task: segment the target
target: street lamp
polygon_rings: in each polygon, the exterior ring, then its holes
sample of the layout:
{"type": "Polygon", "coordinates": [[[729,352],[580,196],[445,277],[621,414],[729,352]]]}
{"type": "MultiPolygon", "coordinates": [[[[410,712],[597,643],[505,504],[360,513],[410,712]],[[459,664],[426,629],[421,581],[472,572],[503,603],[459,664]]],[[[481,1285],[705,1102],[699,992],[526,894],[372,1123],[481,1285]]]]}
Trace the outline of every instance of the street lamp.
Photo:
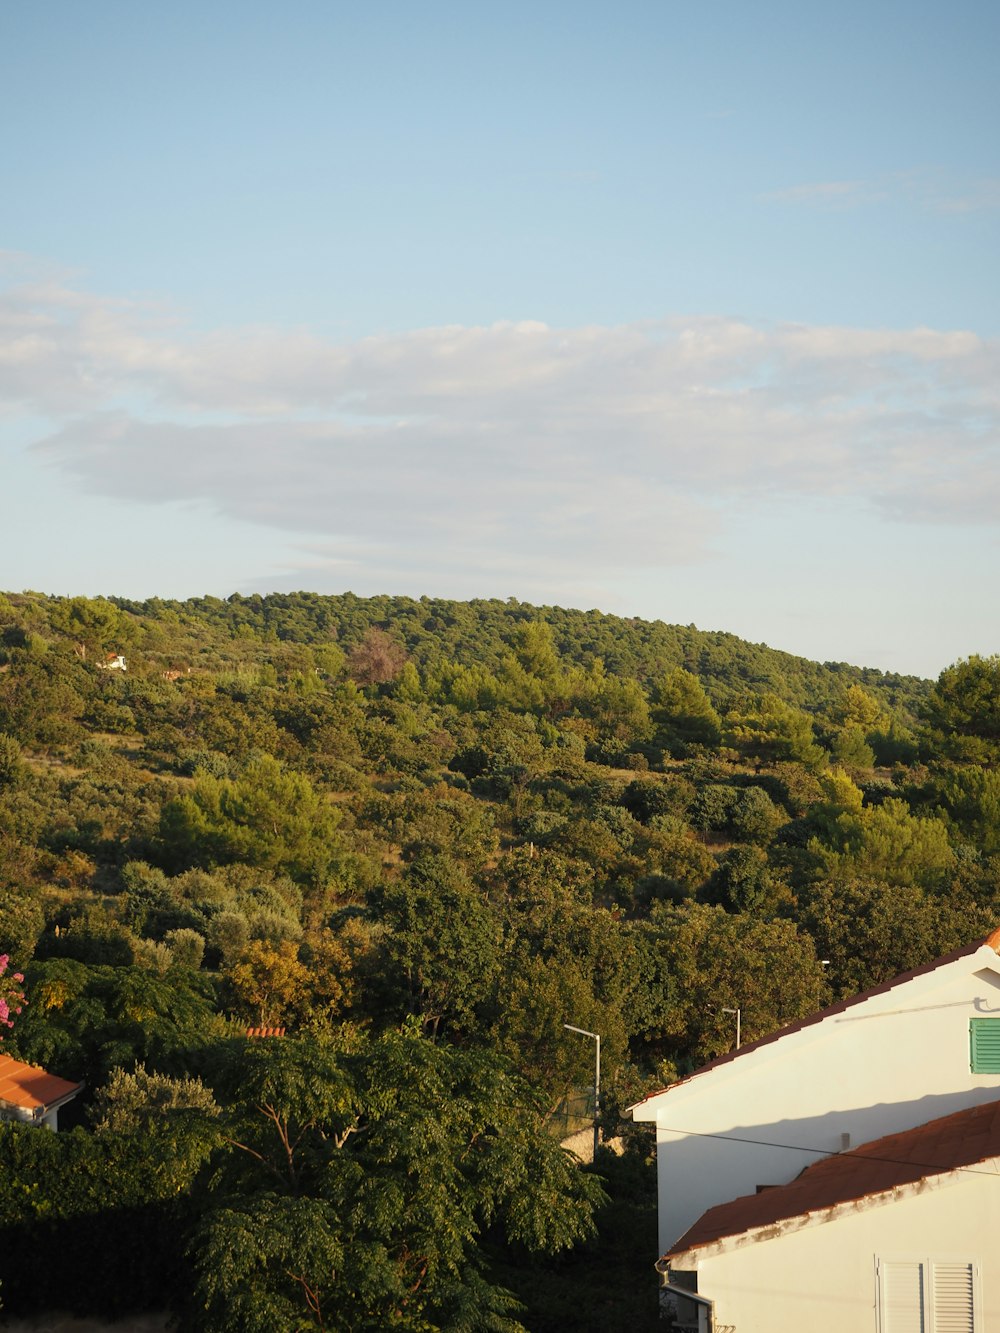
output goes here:
{"type": "Polygon", "coordinates": [[[735,1049],[739,1051],[741,1043],[741,1008],[723,1008],[721,1012],[728,1014],[736,1015],[736,1042],[735,1049]]]}
{"type": "Polygon", "coordinates": [[[599,1121],[601,1050],[601,1039],[599,1034],[588,1031],[567,1023],[563,1023],[564,1028],[595,1040],[596,1044],[595,1067],[595,1079],[593,1145],[594,1160],[596,1160],[599,1143],[599,1121]]]}

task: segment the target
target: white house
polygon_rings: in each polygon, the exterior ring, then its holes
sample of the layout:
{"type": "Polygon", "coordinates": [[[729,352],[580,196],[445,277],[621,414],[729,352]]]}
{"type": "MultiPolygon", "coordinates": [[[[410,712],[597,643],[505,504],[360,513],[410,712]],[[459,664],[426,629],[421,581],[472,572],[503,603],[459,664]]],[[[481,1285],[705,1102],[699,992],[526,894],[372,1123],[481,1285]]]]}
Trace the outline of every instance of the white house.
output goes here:
{"type": "Polygon", "coordinates": [[[58,1110],[82,1090],[83,1083],[74,1083],[50,1074],[40,1068],[22,1063],[7,1055],[0,1054],[0,1118],[36,1125],[43,1125],[52,1130],[57,1128],[58,1110]]]}
{"type": "Polygon", "coordinates": [[[995,1240],[1000,1222],[1000,1101],[993,1101],[884,1138],[814,1164],[789,1184],[716,1206],[699,1219],[658,1264],[668,1284],[696,1288],[698,1299],[679,1298],[678,1313],[691,1329],[733,1330],[737,1333],[773,1333],[773,1329],[831,1333],[869,1329],[872,1333],[982,1333],[1000,1327],[1000,1255],[995,1240]]]}
{"type": "Polygon", "coordinates": [[[709,1208],[769,1187],[787,1185],[808,1166],[832,1155],[1000,1097],[1000,933],[991,936],[777,1032],[724,1057],[631,1108],[633,1119],[656,1124],[660,1254],[673,1253],[674,1245],[709,1208]]]}

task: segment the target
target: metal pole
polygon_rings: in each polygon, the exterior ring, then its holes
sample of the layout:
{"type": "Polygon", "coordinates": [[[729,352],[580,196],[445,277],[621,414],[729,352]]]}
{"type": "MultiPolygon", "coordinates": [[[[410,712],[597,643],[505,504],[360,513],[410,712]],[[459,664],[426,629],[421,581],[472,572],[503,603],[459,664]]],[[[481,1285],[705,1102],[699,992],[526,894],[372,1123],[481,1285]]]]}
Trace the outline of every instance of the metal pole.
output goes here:
{"type": "Polygon", "coordinates": [[[567,1023],[563,1023],[564,1028],[595,1040],[596,1045],[595,1060],[595,1085],[593,1144],[593,1153],[595,1162],[599,1145],[600,1127],[599,1121],[600,1103],[601,1039],[599,1034],[588,1031],[567,1023]]]}
{"type": "Polygon", "coordinates": [[[723,1008],[722,1012],[729,1014],[734,1014],[736,1018],[736,1040],[735,1049],[739,1051],[741,1043],[741,1008],[723,1008]]]}
{"type": "Polygon", "coordinates": [[[595,1034],[596,1042],[595,1075],[594,1137],[593,1150],[593,1158],[596,1164],[599,1141],[600,1127],[599,1123],[601,1084],[601,1039],[599,1034],[595,1034]]]}

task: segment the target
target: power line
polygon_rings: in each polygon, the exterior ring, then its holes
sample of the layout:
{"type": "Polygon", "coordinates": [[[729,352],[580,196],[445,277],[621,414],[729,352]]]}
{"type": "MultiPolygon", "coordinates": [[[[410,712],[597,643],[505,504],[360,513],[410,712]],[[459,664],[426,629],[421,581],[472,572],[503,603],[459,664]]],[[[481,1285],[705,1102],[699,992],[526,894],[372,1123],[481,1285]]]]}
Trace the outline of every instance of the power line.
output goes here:
{"type": "MultiPolygon", "coordinates": [[[[729,1134],[687,1130],[662,1126],[657,1126],[666,1132],[687,1136],[723,1140],[727,1142],[802,1152],[815,1155],[822,1158],[830,1158],[849,1155],[825,1148],[821,1149],[800,1145],[761,1140],[729,1134]]],[[[1000,1178],[1000,1169],[984,1170],[971,1166],[949,1165],[889,1157],[861,1151],[863,1144],[858,1149],[850,1150],[850,1154],[857,1160],[888,1163],[938,1172],[958,1171],[1000,1178]]],[[[995,1156],[1000,1157],[1000,1151],[995,1156]]]]}

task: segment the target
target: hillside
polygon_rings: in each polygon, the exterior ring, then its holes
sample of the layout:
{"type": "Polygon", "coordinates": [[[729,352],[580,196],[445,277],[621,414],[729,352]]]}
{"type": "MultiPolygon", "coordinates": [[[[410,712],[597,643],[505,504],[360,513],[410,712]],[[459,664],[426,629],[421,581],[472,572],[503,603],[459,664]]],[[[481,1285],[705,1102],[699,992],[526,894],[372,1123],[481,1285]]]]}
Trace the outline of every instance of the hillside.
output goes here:
{"type": "Polygon", "coordinates": [[[5,1038],[5,1051],[87,1085],[74,1133],[52,1137],[0,1126],[7,1239],[0,1275],[10,1309],[30,1314],[41,1271],[71,1229],[81,1256],[52,1297],[67,1308],[110,1314],[163,1307],[176,1291],[194,1292],[185,1328],[251,1328],[239,1299],[260,1310],[261,1329],[322,1326],[315,1302],[353,1311],[351,1327],[455,1326],[463,1300],[505,1311],[502,1283],[519,1286],[524,1328],[560,1328],[563,1285],[594,1280],[593,1317],[640,1285],[649,1257],[635,1239],[632,1268],[613,1238],[645,1217],[648,1145],[633,1130],[625,1162],[601,1164],[610,1196],[557,1152],[566,1095],[591,1081],[591,1044],[564,1032],[564,1022],[603,1034],[606,1130],[631,1098],[729,1047],[736,1005],[748,1039],[989,931],[1000,916],[1000,662],[972,657],[932,682],[797,658],[723,634],[522,603],[309,595],[135,602],[9,593],[0,597],[0,944],[24,977],[27,1003],[5,1038]],[[285,1029],[284,1038],[246,1041],[248,1027],[285,1029]],[[78,1221],[86,1215],[94,1242],[79,1248],[78,1221]]]}

